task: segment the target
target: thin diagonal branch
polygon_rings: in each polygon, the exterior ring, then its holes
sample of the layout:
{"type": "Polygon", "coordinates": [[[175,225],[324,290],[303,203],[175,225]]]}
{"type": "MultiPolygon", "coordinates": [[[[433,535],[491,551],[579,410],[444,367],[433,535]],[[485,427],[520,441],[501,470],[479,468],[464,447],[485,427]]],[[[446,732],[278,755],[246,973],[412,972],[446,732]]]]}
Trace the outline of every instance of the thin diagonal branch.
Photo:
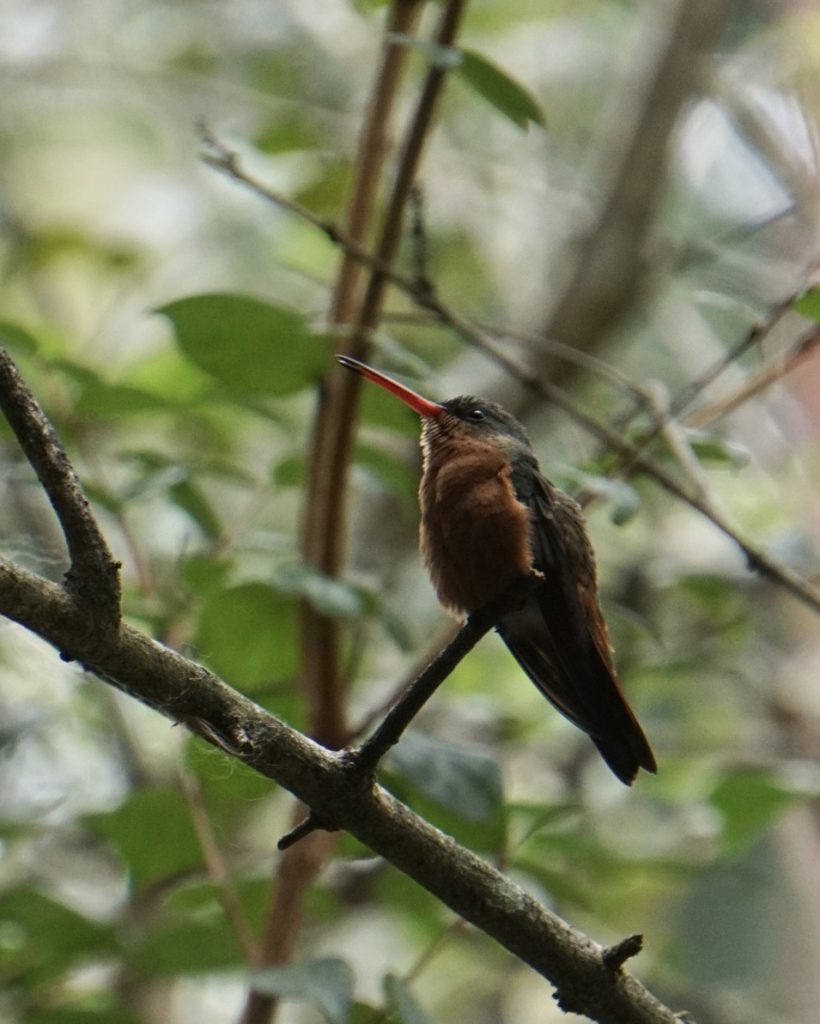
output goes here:
{"type": "MultiPolygon", "coordinates": [[[[820,614],[820,592],[807,581],[747,540],[723,517],[684,487],[669,473],[644,454],[645,442],[634,444],[613,427],[600,423],[581,409],[564,390],[550,381],[543,380],[528,366],[512,356],[488,333],[450,308],[427,286],[419,290],[418,282],[394,270],[357,243],[347,239],[342,232],[298,205],[286,200],[244,172],[232,153],[225,159],[213,155],[209,162],[272,203],[283,206],[323,231],[337,244],[346,248],[358,259],[377,267],[394,286],[435,317],[438,322],[454,331],[468,344],[482,352],[512,377],[542,399],[552,403],[570,416],[592,435],[618,453],[622,460],[619,472],[638,471],[653,479],[665,490],[708,519],[742,551],[750,568],[757,571],[820,614]]],[[[654,427],[648,434],[653,438],[661,430],[654,427]]]]}
{"type": "Polygon", "coordinates": [[[118,632],[100,636],[89,629],[89,617],[61,587],[7,562],[0,561],[0,613],[28,628],[59,649],[72,646],[78,659],[107,681],[285,787],[324,818],[338,824],[494,939],[553,984],[559,1005],[604,1024],[678,1024],[678,1018],[628,973],[611,971],[603,958],[604,949],[565,923],[495,869],[435,829],[380,787],[367,784],[354,772],[344,754],[335,754],[305,738],[204,669],[124,623],[118,632]]]}
{"type": "Polygon", "coordinates": [[[226,918],[250,966],[255,965],[257,952],[255,939],[246,919],[237,893],[230,880],[230,876],[219,846],[208,814],[199,780],[184,767],[180,772],[181,791],[188,805],[192,822],[208,873],[226,918]]]}
{"type": "Polygon", "coordinates": [[[687,419],[687,423],[694,427],[703,427],[730,413],[794,370],[806,359],[815,353],[820,342],[820,327],[815,326],[804,332],[783,356],[745,382],[732,392],[719,400],[699,408],[687,419]]]}
{"type": "MultiPolygon", "coordinates": [[[[543,579],[541,572],[533,571],[529,576],[516,580],[500,598],[472,614],[445,646],[429,662],[409,686],[402,691],[373,734],[357,749],[349,752],[350,762],[356,773],[366,777],[373,776],[380,762],[392,746],[396,744],[424,705],[464,658],[491,629],[512,609],[521,605],[543,579]]],[[[312,809],[307,818],[279,840],[279,850],[286,850],[313,831],[335,827],[334,822],[327,822],[312,809]]]]}
{"type": "Polygon", "coordinates": [[[494,626],[513,608],[522,604],[543,579],[542,573],[534,572],[529,576],[515,582],[500,599],[472,614],[451,641],[425,668],[401,696],[382,721],[377,729],[352,755],[358,771],[372,773],[389,749],[397,743],[405,730],[440,685],[454,670],[459,663],[494,626]]]}
{"type": "Polygon", "coordinates": [[[24,454],[34,470],[54,510],[65,538],[71,565],[65,576],[65,584],[74,599],[94,611],[96,629],[114,628],[119,621],[120,609],[119,564],[115,562],[93,516],[79,481],[58,437],[5,348],[0,347],[0,408],[12,429],[24,454]]]}

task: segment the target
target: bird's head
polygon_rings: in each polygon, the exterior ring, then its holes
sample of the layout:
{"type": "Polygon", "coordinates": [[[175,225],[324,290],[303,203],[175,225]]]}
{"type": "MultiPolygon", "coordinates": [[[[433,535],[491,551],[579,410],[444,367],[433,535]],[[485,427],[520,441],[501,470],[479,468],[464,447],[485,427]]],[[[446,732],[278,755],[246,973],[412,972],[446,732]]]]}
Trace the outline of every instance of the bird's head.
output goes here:
{"type": "Polygon", "coordinates": [[[459,396],[440,403],[429,400],[390,377],[349,356],[336,356],[337,360],[344,366],[380,386],[394,395],[416,412],[422,420],[424,446],[434,451],[437,446],[446,442],[456,443],[482,442],[502,450],[506,457],[513,459],[530,451],[530,442],[524,427],[509,413],[496,403],[472,396],[459,396]]]}

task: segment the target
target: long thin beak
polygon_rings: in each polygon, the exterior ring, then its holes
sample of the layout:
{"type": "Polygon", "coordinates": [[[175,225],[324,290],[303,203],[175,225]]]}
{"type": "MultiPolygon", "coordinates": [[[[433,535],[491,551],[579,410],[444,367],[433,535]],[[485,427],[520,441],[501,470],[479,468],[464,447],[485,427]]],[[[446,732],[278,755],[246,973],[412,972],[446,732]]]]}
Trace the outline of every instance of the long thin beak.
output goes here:
{"type": "Polygon", "coordinates": [[[433,418],[440,416],[444,410],[444,406],[426,399],[388,376],[351,357],[337,354],[336,359],[340,364],[389,391],[416,412],[420,417],[433,418]]]}

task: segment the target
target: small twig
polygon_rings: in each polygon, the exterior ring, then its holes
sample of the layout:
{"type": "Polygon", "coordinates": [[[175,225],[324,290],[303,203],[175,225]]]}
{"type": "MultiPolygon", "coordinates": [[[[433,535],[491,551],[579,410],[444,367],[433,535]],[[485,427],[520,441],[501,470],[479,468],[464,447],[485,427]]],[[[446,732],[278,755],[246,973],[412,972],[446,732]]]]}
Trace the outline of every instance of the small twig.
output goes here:
{"type": "Polygon", "coordinates": [[[541,574],[534,571],[531,575],[515,582],[501,598],[472,614],[448,645],[435,657],[399,699],[376,730],[352,755],[357,770],[372,775],[380,761],[391,747],[397,743],[404,731],[436,690],[472,648],[514,607],[521,604],[543,580],[541,574]]]}
{"type": "Polygon", "coordinates": [[[219,847],[206,809],[201,784],[191,772],[182,768],[179,774],[182,793],[188,805],[192,821],[210,879],[213,884],[227,920],[232,929],[249,965],[254,965],[257,953],[255,940],[246,919],[236,892],[230,881],[230,875],[219,847]]]}
{"type": "Polygon", "coordinates": [[[456,635],[460,627],[458,622],[448,616],[426,647],[415,660],[413,664],[389,694],[377,705],[367,711],[351,730],[351,736],[354,741],[371,730],[377,721],[381,720],[408,689],[421,672],[443,647],[449,644],[456,635]]]}
{"type": "MultiPolygon", "coordinates": [[[[435,656],[407,689],[403,692],[374,733],[356,749],[345,753],[352,779],[367,780],[371,778],[384,755],[397,743],[406,729],[424,705],[459,663],[500,620],[509,611],[522,603],[543,580],[543,576],[535,570],[530,575],[515,581],[501,597],[471,615],[448,644],[435,656]]],[[[317,830],[335,830],[337,826],[328,824],[326,819],[311,810],[305,819],[278,841],[278,849],[286,849],[305,836],[317,830]]]]}
{"type": "Polygon", "coordinates": [[[328,822],[328,820],[310,811],[306,817],[278,840],[277,847],[281,852],[286,850],[308,835],[315,831],[337,831],[338,827],[328,822]]]}
{"type": "Polygon", "coordinates": [[[747,401],[759,394],[766,388],[790,373],[815,351],[820,343],[820,327],[813,327],[804,333],[784,356],[744,383],[734,391],[720,400],[698,408],[687,420],[687,424],[696,427],[706,426],[736,410],[747,401]]]}
{"type": "Polygon", "coordinates": [[[602,964],[598,948],[485,862],[423,821],[379,787],[352,787],[344,759],[311,742],[199,666],[124,623],[114,636],[101,640],[88,630],[87,617],[63,588],[0,559],[0,613],[32,630],[59,649],[74,645],[80,658],[108,681],[172,719],[183,723],[210,722],[212,737],[231,737],[242,761],[281,784],[318,813],[330,816],[342,827],[439,898],[455,912],[490,935],[559,988],[564,997],[582,1003],[586,1014],[602,1024],[675,1024],[674,1015],[627,973],[613,977],[602,964]]]}
{"type": "Polygon", "coordinates": [[[76,474],[56,433],[5,348],[0,347],[0,407],[53,507],[65,538],[71,565],[65,575],[65,586],[72,597],[86,609],[93,612],[95,626],[101,630],[116,627],[120,618],[120,600],[119,563],[115,562],[93,515],[76,474]]]}
{"type": "Polygon", "coordinates": [[[616,974],[621,971],[625,962],[639,953],[643,946],[643,934],[632,934],[614,945],[604,948],[601,954],[602,961],[607,969],[616,974]]]}
{"type": "MultiPolygon", "coordinates": [[[[716,511],[707,507],[697,495],[689,493],[672,475],[644,455],[643,449],[661,430],[655,427],[640,443],[632,443],[613,427],[595,420],[578,406],[563,389],[549,381],[540,379],[533,370],[507,353],[488,333],[458,314],[442,302],[433,291],[421,293],[412,279],[391,269],[360,245],[348,239],[334,228],[334,240],[358,259],[378,269],[393,285],[434,316],[438,322],[454,331],[467,343],[482,352],[512,377],[542,399],[553,404],[571,417],[593,436],[606,444],[622,458],[618,470],[623,476],[629,471],[639,471],[654,479],[662,488],[708,519],[743,552],[748,565],[820,614],[820,592],[807,581],[749,542],[716,511]]],[[[276,205],[284,206],[299,216],[303,213],[297,205],[282,201],[281,197],[250,177],[234,163],[230,168],[220,163],[213,163],[218,167],[276,205]]],[[[327,225],[306,210],[306,221],[324,229],[327,225]]]]}
{"type": "Polygon", "coordinates": [[[710,499],[708,482],[702,466],[693,452],[680,423],[671,416],[668,391],[659,383],[646,387],[644,392],[647,406],[660,430],[660,436],[665,440],[672,455],[692,487],[692,492],[709,508],[714,507],[714,501],[710,499]]]}
{"type": "MultiPolygon", "coordinates": [[[[764,319],[754,324],[740,341],[720,357],[697,378],[685,387],[680,392],[670,405],[670,415],[677,417],[729,367],[764,339],[793,307],[795,294],[790,294],[773,308],[764,319]]],[[[807,279],[818,265],[815,259],[805,275],[807,279]]]]}
{"type": "Polygon", "coordinates": [[[415,184],[409,194],[410,224],[410,236],[412,247],[412,262],[416,285],[419,291],[429,291],[431,287],[431,282],[428,272],[428,250],[424,211],[424,194],[420,185],[415,184]]]}

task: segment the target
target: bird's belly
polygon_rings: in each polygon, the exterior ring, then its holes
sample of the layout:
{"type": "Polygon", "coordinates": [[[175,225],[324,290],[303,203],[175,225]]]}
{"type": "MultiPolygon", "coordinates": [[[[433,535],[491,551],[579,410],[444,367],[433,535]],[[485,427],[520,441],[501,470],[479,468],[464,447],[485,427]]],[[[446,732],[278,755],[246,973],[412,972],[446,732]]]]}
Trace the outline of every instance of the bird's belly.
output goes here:
{"type": "Polygon", "coordinates": [[[440,601],[447,607],[460,612],[474,611],[502,595],[515,579],[528,572],[532,561],[528,509],[517,500],[510,481],[508,464],[504,462],[495,465],[465,460],[451,461],[422,488],[422,517],[421,540],[422,552],[440,601]]]}

